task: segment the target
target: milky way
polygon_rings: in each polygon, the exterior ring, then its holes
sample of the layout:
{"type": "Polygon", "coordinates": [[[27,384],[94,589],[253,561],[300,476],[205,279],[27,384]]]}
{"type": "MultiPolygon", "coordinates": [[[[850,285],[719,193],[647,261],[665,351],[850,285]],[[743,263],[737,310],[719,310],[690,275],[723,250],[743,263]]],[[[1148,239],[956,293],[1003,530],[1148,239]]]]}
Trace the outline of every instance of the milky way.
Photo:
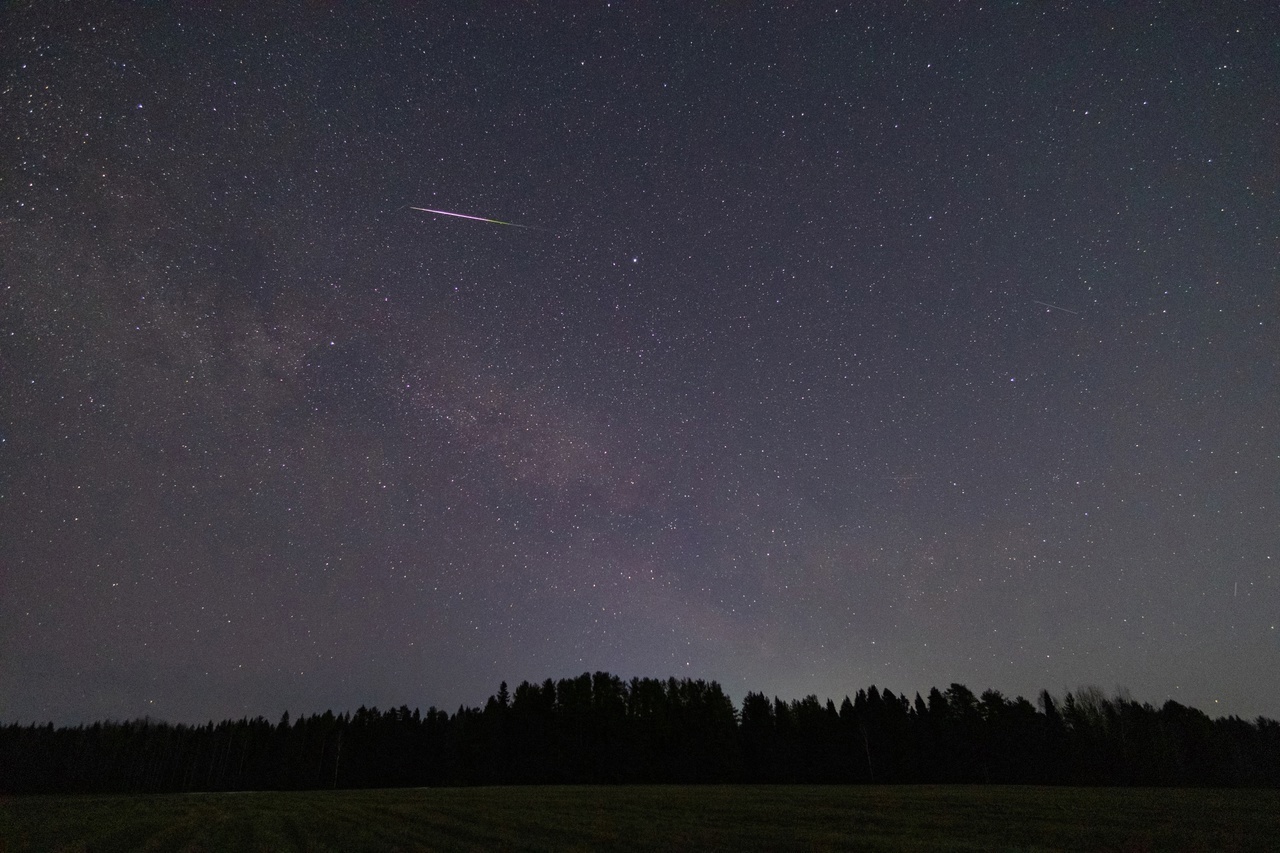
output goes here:
{"type": "Polygon", "coordinates": [[[591,672],[717,679],[730,694],[839,697],[871,683],[908,693],[954,682],[1031,696],[1089,685],[1246,716],[1280,712],[1280,334],[1277,11],[1264,4],[1160,12],[1111,6],[848,8],[488,4],[409,7],[381,16],[340,12],[10,5],[4,10],[0,227],[0,721],[156,717],[179,721],[392,705],[479,704],[499,683],[591,672]],[[407,212],[412,207],[488,213],[555,231],[493,227],[407,212]]]}

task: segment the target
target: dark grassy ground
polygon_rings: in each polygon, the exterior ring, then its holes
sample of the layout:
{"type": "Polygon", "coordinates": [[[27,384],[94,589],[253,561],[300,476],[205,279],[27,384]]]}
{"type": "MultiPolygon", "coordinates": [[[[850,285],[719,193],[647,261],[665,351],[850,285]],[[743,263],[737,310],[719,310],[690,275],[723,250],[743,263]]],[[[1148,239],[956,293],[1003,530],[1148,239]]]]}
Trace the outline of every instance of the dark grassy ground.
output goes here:
{"type": "Polygon", "coordinates": [[[1280,851],[1280,791],[1028,788],[1024,787],[706,787],[537,787],[139,796],[24,797],[0,800],[0,853],[23,851],[174,851],[661,850],[839,850],[894,851],[909,850],[1280,851]]]}

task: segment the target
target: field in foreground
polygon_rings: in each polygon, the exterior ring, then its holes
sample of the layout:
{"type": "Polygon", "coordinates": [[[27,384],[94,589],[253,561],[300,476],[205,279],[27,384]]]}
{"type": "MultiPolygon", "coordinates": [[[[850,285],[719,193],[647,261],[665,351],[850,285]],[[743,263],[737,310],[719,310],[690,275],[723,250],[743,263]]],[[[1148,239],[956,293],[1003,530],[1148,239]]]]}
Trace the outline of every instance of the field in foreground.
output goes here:
{"type": "Polygon", "coordinates": [[[1274,851],[1280,834],[1280,791],[970,787],[655,786],[651,787],[536,787],[128,796],[23,797],[0,800],[0,853],[23,851],[250,851],[583,850],[936,850],[1274,851]]]}

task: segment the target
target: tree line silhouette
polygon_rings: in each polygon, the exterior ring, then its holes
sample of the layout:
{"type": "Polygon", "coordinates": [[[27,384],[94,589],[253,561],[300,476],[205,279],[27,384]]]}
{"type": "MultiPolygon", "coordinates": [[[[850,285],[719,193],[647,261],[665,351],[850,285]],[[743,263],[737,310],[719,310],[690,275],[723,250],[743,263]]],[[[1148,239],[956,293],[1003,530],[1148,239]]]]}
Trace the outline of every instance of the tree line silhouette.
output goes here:
{"type": "Polygon", "coordinates": [[[261,717],[201,725],[170,724],[147,719],[66,727],[11,724],[0,728],[0,792],[21,793],[226,791],[492,784],[593,783],[966,783],[1190,786],[1280,786],[1280,723],[1270,719],[1213,718],[1171,700],[1159,708],[1085,687],[1058,700],[1044,691],[1037,704],[989,690],[978,696],[960,683],[913,699],[871,686],[837,705],[811,696],[789,702],[750,692],[738,710],[715,681],[631,679],[599,672],[562,680],[520,684],[512,695],[504,683],[482,708],[461,707],[456,711],[361,708],[354,713],[324,713],[272,723],[261,717]]]}

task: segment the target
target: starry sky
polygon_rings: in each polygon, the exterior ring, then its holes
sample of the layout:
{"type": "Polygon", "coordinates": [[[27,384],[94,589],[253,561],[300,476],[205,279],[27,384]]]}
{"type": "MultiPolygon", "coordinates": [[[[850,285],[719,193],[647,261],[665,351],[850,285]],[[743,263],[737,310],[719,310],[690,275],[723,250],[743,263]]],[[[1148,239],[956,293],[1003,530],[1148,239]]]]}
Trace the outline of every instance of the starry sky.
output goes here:
{"type": "Polygon", "coordinates": [[[870,684],[910,693],[955,682],[1030,696],[1094,685],[1158,704],[1170,697],[1216,715],[1280,715],[1280,12],[1274,4],[821,3],[399,3],[378,15],[339,2],[264,13],[254,4],[6,4],[0,20],[0,720],[71,722],[149,715],[173,721],[392,706],[479,705],[499,685],[606,669],[619,675],[716,679],[739,701],[746,692],[839,698],[870,684]],[[460,212],[529,228],[433,215],[411,207],[460,212]]]}

